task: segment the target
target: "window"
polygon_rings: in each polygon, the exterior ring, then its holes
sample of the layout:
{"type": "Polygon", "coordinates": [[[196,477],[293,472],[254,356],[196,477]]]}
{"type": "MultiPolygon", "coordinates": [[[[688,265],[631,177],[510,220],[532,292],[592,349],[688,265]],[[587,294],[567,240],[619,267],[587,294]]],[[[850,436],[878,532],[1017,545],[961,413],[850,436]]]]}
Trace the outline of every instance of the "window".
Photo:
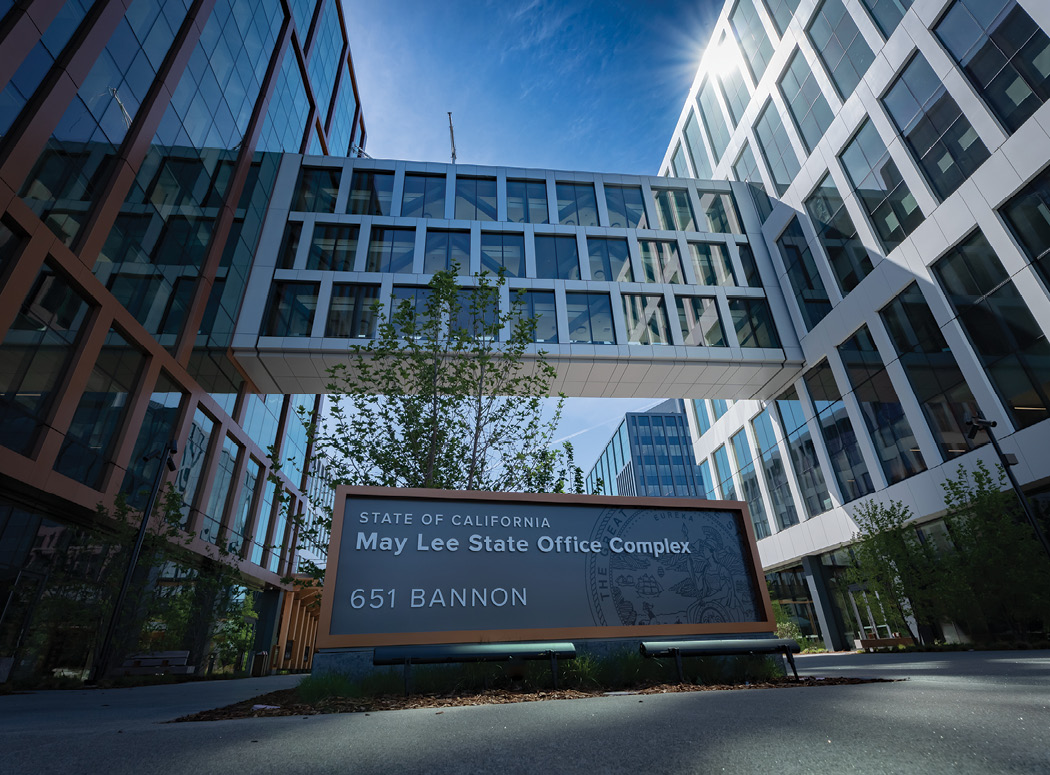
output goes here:
{"type": "Polygon", "coordinates": [[[223,442],[218,452],[215,468],[214,480],[208,501],[203,511],[203,520],[200,538],[208,543],[217,544],[221,530],[223,515],[226,509],[229,493],[237,468],[241,448],[234,439],[227,435],[223,437],[223,442]]]}
{"type": "Polygon", "coordinates": [[[198,407],[195,411],[194,416],[186,442],[178,457],[178,471],[174,478],[175,488],[182,497],[181,517],[180,525],[185,526],[188,521],[190,510],[195,505],[196,495],[208,450],[215,422],[198,407]]]}
{"type": "Polygon", "coordinates": [[[524,223],[545,224],[549,222],[547,200],[547,189],[545,181],[514,180],[507,180],[507,220],[516,223],[524,223]]]}
{"type": "Polygon", "coordinates": [[[764,0],[767,8],[777,30],[779,35],[783,36],[794,14],[798,7],[800,0],[764,0]]]}
{"type": "Polygon", "coordinates": [[[379,286],[371,285],[341,284],[335,283],[333,287],[326,327],[325,337],[365,339],[374,337],[376,321],[375,308],[379,295],[379,286]]]}
{"type": "Polygon", "coordinates": [[[733,167],[734,178],[747,184],[760,219],[764,223],[772,211],[772,202],[766,189],[759,170],[757,161],[749,143],[745,142],[738,158],[733,167]]]}
{"type": "Polygon", "coordinates": [[[923,221],[924,217],[915,199],[870,120],[866,120],[857,134],[840,156],[840,160],[856,191],[861,204],[868,214],[886,252],[890,252],[923,221]]]}
{"type": "Polygon", "coordinates": [[[963,70],[975,89],[1009,132],[1016,131],[1050,96],[1050,38],[1014,0],[956,0],[932,29],[963,70]]]}
{"type": "Polygon", "coordinates": [[[720,483],[720,488],[724,499],[729,500],[737,500],[737,496],[732,476],[732,472],[725,446],[724,445],[717,448],[714,453],[715,466],[718,479],[720,483]]]}
{"type": "Polygon", "coordinates": [[[706,405],[706,401],[702,399],[692,400],[693,409],[695,413],[698,429],[698,435],[701,436],[710,429],[711,423],[706,405]]]}
{"type": "Polygon", "coordinates": [[[766,33],[753,0],[739,0],[735,9],[730,13],[729,20],[752,73],[754,82],[760,81],[773,53],[773,47],[766,33]]]}
{"type": "Polygon", "coordinates": [[[697,178],[706,179],[711,177],[711,168],[706,149],[701,138],[695,110],[691,109],[683,131],[688,152],[697,178]]]}
{"type": "Polygon", "coordinates": [[[596,293],[581,293],[567,292],[566,297],[566,308],[568,319],[569,343],[598,344],[616,344],[610,298],[608,294],[596,293]]]}
{"type": "Polygon", "coordinates": [[[593,183],[556,183],[556,189],[559,223],[568,225],[591,226],[598,226],[597,207],[593,183]]]}
{"type": "Polygon", "coordinates": [[[379,227],[373,226],[367,254],[365,272],[408,272],[412,271],[415,236],[415,230],[379,227]]]}
{"type": "Polygon", "coordinates": [[[692,209],[687,191],[675,189],[653,189],[661,230],[697,231],[692,209]]]}
{"type": "Polygon", "coordinates": [[[404,177],[404,184],[401,215],[406,217],[445,219],[445,203],[446,177],[439,175],[426,175],[406,173],[404,177]]]}
{"type": "Polygon", "coordinates": [[[293,269],[296,257],[301,236],[302,226],[302,222],[287,222],[279,250],[277,264],[278,268],[287,269],[293,269]]]}
{"type": "Polygon", "coordinates": [[[1000,261],[981,232],[977,231],[934,264],[934,271],[980,361],[1007,407],[1016,426],[1020,428],[1028,427],[1050,416],[1050,343],[1020,295],[1000,261]]]}
{"type": "Polygon", "coordinates": [[[824,0],[818,8],[808,29],[809,38],[822,61],[842,99],[846,100],[852,93],[868,68],[874,60],[874,56],[852,18],[846,10],[842,0],[824,0]]]}
{"type": "Polygon", "coordinates": [[[577,241],[575,236],[549,236],[535,235],[535,248],[536,274],[538,278],[556,279],[580,279],[580,274],[577,241]]]}
{"type": "Polygon", "coordinates": [[[917,284],[912,283],[885,307],[880,313],[914,394],[918,400],[944,460],[950,460],[987,441],[987,437],[982,430],[975,441],[968,438],[967,420],[981,413],[960,369],[917,284]]]}
{"type": "Polygon", "coordinates": [[[684,282],[677,243],[669,241],[640,240],[639,244],[644,282],[679,284],[684,282]]]}
{"type": "Polygon", "coordinates": [[[718,494],[715,488],[713,479],[711,475],[709,462],[706,459],[699,464],[697,471],[704,494],[704,497],[709,500],[714,500],[718,499],[718,494]]]}
{"type": "Polygon", "coordinates": [[[850,383],[889,484],[895,483],[927,469],[923,457],[904,411],[867,326],[863,326],[858,332],[838,346],[838,351],[850,383]]]}
{"type": "Polygon", "coordinates": [[[672,344],[671,335],[663,296],[649,295],[622,294],[628,344],[667,345],[672,344]]]}
{"type": "Polygon", "coordinates": [[[701,87],[698,93],[700,113],[716,163],[720,160],[725,151],[730,139],[730,135],[723,114],[716,97],[713,81],[708,79],[701,87]]]}
{"type": "Polygon", "coordinates": [[[587,238],[590,265],[591,279],[596,280],[616,282],[634,282],[633,274],[629,258],[629,253],[627,241],[623,239],[611,239],[587,238]]]}
{"type": "Polygon", "coordinates": [[[96,489],[101,482],[110,453],[112,441],[124,420],[126,412],[131,403],[129,399],[146,360],[142,353],[130,345],[123,336],[114,329],[110,329],[77,406],[54,465],[55,471],[96,489]]]}
{"type": "Polygon", "coordinates": [[[744,234],[732,194],[701,192],[699,197],[701,209],[706,223],[706,231],[713,233],[723,233],[744,234]]]}
{"type": "Polygon", "coordinates": [[[497,221],[497,201],[496,180],[491,178],[456,177],[455,218],[461,220],[497,221]]]}
{"type": "Polygon", "coordinates": [[[490,272],[497,275],[502,269],[508,277],[522,277],[526,276],[524,241],[524,235],[519,233],[490,233],[482,232],[481,237],[481,270],[490,272]]]}
{"type": "Polygon", "coordinates": [[[690,177],[689,170],[686,164],[684,151],[682,145],[678,142],[672,155],[672,166],[675,177],[686,178],[690,177]]]}
{"type": "Polygon", "coordinates": [[[900,74],[882,100],[904,141],[939,197],[944,199],[958,188],[989,156],[987,148],[923,56],[917,53],[900,74]]]}
{"type": "Polygon", "coordinates": [[[470,232],[458,231],[435,231],[428,230],[426,234],[423,272],[428,275],[440,271],[452,271],[454,266],[456,272],[463,274],[469,273],[470,263],[470,232]]]}
{"type": "Polygon", "coordinates": [[[324,168],[313,168],[303,167],[300,174],[294,208],[299,211],[329,213],[335,213],[335,204],[340,178],[340,170],[324,168]]]}
{"type": "Polygon", "coordinates": [[[812,330],[832,309],[829,297],[797,217],[794,217],[777,242],[801,317],[808,330],[812,330]]]}
{"type": "Polygon", "coordinates": [[[535,321],[535,327],[533,331],[533,341],[541,343],[558,343],[557,319],[555,301],[555,293],[551,291],[519,291],[522,301],[518,313],[527,319],[535,321]]]}
{"type": "Polygon", "coordinates": [[[271,291],[267,315],[263,322],[263,336],[310,336],[318,295],[318,286],[314,283],[286,282],[275,282],[271,291]]]}
{"type": "Polygon", "coordinates": [[[832,122],[833,114],[815,79],[808,63],[800,50],[796,49],[778,85],[791,116],[808,151],[811,153],[832,122]]]}
{"type": "Polygon", "coordinates": [[[768,304],[765,299],[739,298],[732,298],[727,301],[740,346],[746,348],[780,348],[780,344],[768,304]]]}
{"type": "Polygon", "coordinates": [[[800,164],[791,145],[780,117],[772,101],[768,101],[754,128],[757,141],[771,174],[772,181],[779,195],[784,195],[800,169],[800,164]]]}
{"type": "Polygon", "coordinates": [[[57,390],[64,389],[63,381],[75,352],[77,339],[90,307],[79,293],[45,263],[0,345],[0,353],[5,367],[0,372],[0,444],[24,456],[29,453],[40,431],[47,426],[52,400],[57,390]]]}
{"type": "Polygon", "coordinates": [[[609,218],[609,226],[624,228],[648,228],[643,198],[642,189],[636,186],[621,186],[605,185],[604,187],[609,218]]]}
{"type": "Polygon", "coordinates": [[[391,215],[391,204],[394,176],[393,172],[369,171],[360,170],[354,172],[351,181],[351,188],[348,201],[348,213],[366,215],[391,215]]]}
{"type": "Polygon", "coordinates": [[[779,530],[783,530],[799,522],[790,489],[782,456],[774,434],[771,418],[771,406],[767,405],[763,411],[751,421],[756,440],[756,446],[779,530]]]}
{"type": "Polygon", "coordinates": [[[726,286],[738,286],[734,271],[728,255],[727,247],[721,243],[697,243],[689,242],[689,246],[692,259],[695,277],[698,284],[713,286],[717,285],[726,286]]]}
{"type": "Polygon", "coordinates": [[[1012,231],[1019,244],[1033,266],[1041,275],[1045,284],[1050,288],[1050,168],[1047,168],[1002,206],[999,212],[1012,231]]]}
{"type": "Polygon", "coordinates": [[[744,495],[755,532],[756,540],[770,536],[770,529],[753,459],[745,430],[742,429],[730,438],[744,495]]]}
{"type": "Polygon", "coordinates": [[[873,258],[860,240],[853,222],[838,191],[829,175],[825,176],[805,202],[805,207],[811,218],[819,240],[826,254],[843,296],[849,293],[873,268],[873,258]]]}
{"type": "Polygon", "coordinates": [[[712,410],[716,421],[722,417],[728,411],[729,403],[724,399],[713,399],[711,403],[712,405],[712,410]]]}
{"type": "Polygon", "coordinates": [[[801,401],[795,389],[791,388],[776,399],[775,403],[787,444],[790,458],[800,487],[803,502],[809,517],[814,517],[830,509],[832,505],[826,484],[803,410],[801,401]]]}
{"type": "Polygon", "coordinates": [[[861,0],[873,18],[885,38],[890,37],[902,19],[907,10],[912,4],[912,0],[861,0]]]}
{"type": "Polygon", "coordinates": [[[727,345],[715,298],[683,296],[677,298],[679,321],[684,343],[691,346],[723,347],[727,345]]]}
{"type": "Polygon", "coordinates": [[[749,245],[743,244],[737,244],[737,248],[741,265],[744,273],[744,286],[756,288],[762,288],[761,277],[752,250],[749,245]]]}
{"type": "Polygon", "coordinates": [[[862,455],[858,440],[837,386],[830,366],[826,360],[804,373],[804,380],[815,408],[818,422],[844,502],[849,502],[874,491],[874,487],[862,455]]]}
{"type": "Polygon", "coordinates": [[[334,226],[319,225],[315,227],[305,269],[341,271],[352,271],[358,243],[359,229],[358,225],[334,226]]]}
{"type": "MultiPolygon", "coordinates": [[[[142,423],[138,429],[135,444],[121,486],[121,492],[127,494],[128,504],[139,511],[143,510],[157,472],[165,459],[162,453],[167,441],[174,436],[184,395],[178,385],[162,371],[149,395],[142,423]]],[[[252,400],[258,396],[249,395],[249,408],[252,400]]],[[[272,426],[272,432],[276,432],[276,420],[272,426]]],[[[272,436],[264,447],[272,443],[272,436]]],[[[248,431],[248,422],[244,426],[248,431]]]]}
{"type": "Polygon", "coordinates": [[[734,127],[738,125],[743,116],[750,98],[750,94],[744,80],[741,70],[739,66],[729,66],[720,76],[724,98],[734,127]]]}

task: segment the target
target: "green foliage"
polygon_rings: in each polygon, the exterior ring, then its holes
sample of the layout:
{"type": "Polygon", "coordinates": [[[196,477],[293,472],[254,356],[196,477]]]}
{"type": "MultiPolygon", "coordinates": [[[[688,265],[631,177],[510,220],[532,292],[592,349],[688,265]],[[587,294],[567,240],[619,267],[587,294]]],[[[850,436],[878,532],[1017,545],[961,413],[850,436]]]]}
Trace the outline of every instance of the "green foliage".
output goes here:
{"type": "Polygon", "coordinates": [[[771,601],[775,624],[776,626],[775,633],[778,638],[792,639],[801,644],[805,642],[801,629],[797,623],[790,615],[787,609],[778,601],[771,597],[771,601]]]}

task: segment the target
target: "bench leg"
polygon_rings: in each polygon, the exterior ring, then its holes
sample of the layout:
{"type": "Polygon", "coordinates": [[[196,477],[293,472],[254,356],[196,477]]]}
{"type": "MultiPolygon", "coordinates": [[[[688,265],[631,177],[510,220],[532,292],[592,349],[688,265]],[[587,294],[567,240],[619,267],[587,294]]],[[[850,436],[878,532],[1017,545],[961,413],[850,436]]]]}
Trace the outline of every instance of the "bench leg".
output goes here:
{"type": "Polygon", "coordinates": [[[685,682],[681,653],[678,649],[674,649],[673,651],[675,658],[678,680],[680,684],[685,682]]]}
{"type": "Polygon", "coordinates": [[[787,661],[790,666],[794,676],[795,680],[798,681],[799,679],[793,655],[789,649],[785,649],[783,653],[787,661]]]}
{"type": "Polygon", "coordinates": [[[555,652],[552,649],[549,653],[550,657],[550,662],[553,686],[554,690],[558,690],[558,678],[557,657],[555,652]]]}

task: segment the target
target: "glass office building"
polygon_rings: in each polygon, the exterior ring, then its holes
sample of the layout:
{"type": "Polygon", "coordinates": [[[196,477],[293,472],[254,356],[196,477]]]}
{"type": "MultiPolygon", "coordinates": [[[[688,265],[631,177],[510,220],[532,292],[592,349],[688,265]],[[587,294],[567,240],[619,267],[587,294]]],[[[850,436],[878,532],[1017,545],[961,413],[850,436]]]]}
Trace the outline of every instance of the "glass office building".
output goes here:
{"type": "MultiPolygon", "coordinates": [[[[813,1],[729,0],[720,14],[662,164],[663,175],[746,181],[762,209],[761,240],[770,252],[804,361],[778,393],[716,410],[717,399],[693,402],[694,452],[719,484],[720,495],[762,504],[766,522],[758,551],[778,597],[792,606],[807,634],[821,634],[830,647],[851,647],[854,639],[888,635],[854,600],[842,577],[854,528],[849,511],[863,499],[904,500],[924,523],[943,508],[941,483],[961,465],[997,462],[983,433],[970,440],[966,421],[977,414],[994,421],[1004,448],[1018,457],[1015,474],[1038,503],[1050,484],[1050,271],[1050,6],[1042,0],[823,0],[813,1]]],[[[705,399],[738,397],[715,389],[705,399]]]]}
{"type": "MultiPolygon", "coordinates": [[[[192,537],[187,550],[201,559],[228,548],[244,589],[259,593],[256,649],[272,651],[274,668],[304,665],[306,638],[277,635],[285,577],[296,570],[294,522],[310,483],[306,435],[294,415],[300,405],[313,412],[317,396],[265,393],[247,377],[228,352],[282,153],[346,154],[366,141],[342,9],[338,0],[218,0],[212,4],[170,0],[0,2],[0,310],[0,505],[0,599],[7,602],[0,628],[0,667],[45,671],[88,667],[92,639],[59,632],[54,642],[84,641],[83,651],[51,659],[52,647],[26,635],[36,611],[30,601],[47,600],[59,555],[68,556],[82,528],[94,525],[96,504],[112,505],[120,494],[138,509],[157,474],[165,441],[176,441],[175,474],[168,478],[182,502],[182,526],[192,537]],[[283,464],[278,471],[270,463],[270,449],[283,464]]],[[[301,612],[284,607],[283,630],[304,629],[301,612]]]]}

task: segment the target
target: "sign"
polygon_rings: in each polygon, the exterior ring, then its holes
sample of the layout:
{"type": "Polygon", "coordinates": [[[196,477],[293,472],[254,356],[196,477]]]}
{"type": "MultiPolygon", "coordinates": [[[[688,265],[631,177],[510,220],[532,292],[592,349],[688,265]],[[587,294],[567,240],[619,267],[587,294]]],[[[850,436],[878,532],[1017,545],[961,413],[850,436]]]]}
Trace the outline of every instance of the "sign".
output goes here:
{"type": "Polygon", "coordinates": [[[566,495],[467,492],[343,487],[337,489],[318,639],[318,648],[413,644],[626,637],[683,636],[773,631],[774,625],[746,505],[738,502],[566,495]]]}

